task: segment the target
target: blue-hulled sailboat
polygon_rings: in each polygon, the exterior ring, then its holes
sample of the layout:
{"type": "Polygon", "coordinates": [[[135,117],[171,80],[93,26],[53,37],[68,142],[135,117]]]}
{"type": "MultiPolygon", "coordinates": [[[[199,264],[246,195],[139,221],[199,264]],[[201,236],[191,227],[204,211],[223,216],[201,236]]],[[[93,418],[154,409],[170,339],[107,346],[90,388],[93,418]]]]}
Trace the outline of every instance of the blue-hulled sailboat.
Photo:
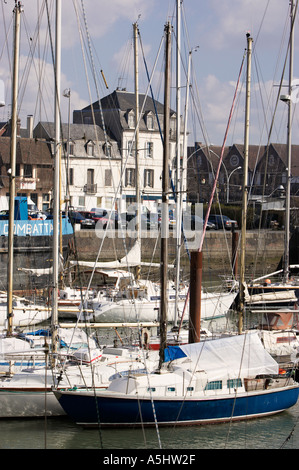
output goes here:
{"type": "MultiPolygon", "coordinates": [[[[167,284],[167,240],[161,238],[161,283],[162,291],[160,309],[161,344],[159,365],[156,371],[148,373],[134,373],[129,371],[125,376],[113,379],[106,390],[86,389],[54,390],[55,395],[63,409],[76,423],[88,427],[96,426],[111,427],[158,426],[188,425],[217,423],[265,416],[284,411],[297,403],[299,392],[299,383],[295,382],[291,375],[279,375],[279,366],[262,345],[257,333],[242,334],[216,340],[197,342],[185,345],[166,348],[167,298],[163,293],[167,284]]],[[[169,64],[167,60],[165,85],[164,140],[164,161],[162,186],[162,202],[167,205],[168,177],[168,130],[166,117],[169,113],[169,99],[168,88],[169,64]]],[[[166,59],[170,58],[170,24],[166,28],[166,59]]],[[[251,50],[251,38],[248,38],[248,54],[251,50]]]]}

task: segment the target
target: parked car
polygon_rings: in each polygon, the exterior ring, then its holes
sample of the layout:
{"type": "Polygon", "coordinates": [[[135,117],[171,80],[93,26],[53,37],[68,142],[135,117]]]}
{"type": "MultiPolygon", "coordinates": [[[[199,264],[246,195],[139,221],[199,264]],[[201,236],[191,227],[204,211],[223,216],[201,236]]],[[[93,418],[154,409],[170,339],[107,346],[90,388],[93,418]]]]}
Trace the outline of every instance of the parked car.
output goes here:
{"type": "MultiPolygon", "coordinates": [[[[141,222],[141,230],[157,230],[158,228],[158,215],[159,214],[147,212],[149,213],[142,213],[140,214],[141,222]]],[[[137,219],[136,218],[136,213],[127,212],[120,214],[120,217],[123,223],[127,229],[134,231],[136,228],[137,219]]]]}
{"type": "MultiPolygon", "coordinates": [[[[176,220],[174,215],[174,211],[172,210],[170,210],[169,213],[169,230],[173,230],[176,226],[176,220]]],[[[162,223],[162,214],[161,209],[158,209],[157,217],[158,219],[158,226],[160,227],[162,223]]]]}
{"type": "Polygon", "coordinates": [[[76,211],[69,211],[69,218],[72,224],[80,224],[80,227],[83,229],[94,229],[95,227],[95,222],[93,219],[84,217],[82,214],[76,211]]]}
{"type": "Polygon", "coordinates": [[[89,213],[90,215],[96,223],[101,222],[103,229],[104,229],[108,228],[113,229],[113,228],[118,229],[120,220],[119,219],[118,212],[114,210],[112,210],[101,208],[92,208],[90,212],[89,213]]]}
{"type": "MultiPolygon", "coordinates": [[[[204,225],[204,221],[201,217],[194,214],[184,213],[183,216],[183,225],[185,230],[190,230],[190,228],[193,232],[195,229],[200,230],[202,230],[204,225]]],[[[215,224],[211,222],[207,222],[206,230],[216,229],[215,228],[215,224]]]]}
{"type": "Polygon", "coordinates": [[[229,216],[213,214],[211,216],[210,214],[208,221],[214,224],[216,229],[220,229],[223,228],[227,230],[232,230],[233,228],[237,229],[238,228],[238,224],[236,220],[233,220],[228,217],[229,216]]]}

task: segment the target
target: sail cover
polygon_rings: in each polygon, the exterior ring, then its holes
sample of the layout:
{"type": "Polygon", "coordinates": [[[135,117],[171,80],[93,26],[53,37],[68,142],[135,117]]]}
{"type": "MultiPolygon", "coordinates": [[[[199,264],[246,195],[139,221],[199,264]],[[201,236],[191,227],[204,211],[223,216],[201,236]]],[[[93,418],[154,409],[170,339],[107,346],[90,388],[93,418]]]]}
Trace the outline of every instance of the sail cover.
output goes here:
{"type": "Polygon", "coordinates": [[[165,362],[184,356],[192,360],[194,370],[204,370],[207,374],[209,380],[218,380],[222,378],[252,377],[263,374],[277,374],[279,368],[277,363],[264,348],[257,333],[247,333],[242,335],[237,335],[225,338],[204,341],[198,343],[188,344],[180,346],[168,347],[165,353],[165,362]]]}

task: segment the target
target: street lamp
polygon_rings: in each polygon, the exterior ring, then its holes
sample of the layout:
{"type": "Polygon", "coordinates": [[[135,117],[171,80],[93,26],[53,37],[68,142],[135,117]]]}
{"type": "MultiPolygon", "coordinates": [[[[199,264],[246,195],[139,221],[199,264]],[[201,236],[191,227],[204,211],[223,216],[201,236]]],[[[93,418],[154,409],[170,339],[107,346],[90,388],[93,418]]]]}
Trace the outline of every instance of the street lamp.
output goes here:
{"type": "Polygon", "coordinates": [[[230,178],[234,172],[242,168],[243,167],[239,166],[233,170],[232,171],[227,177],[227,203],[229,203],[229,182],[230,178]]]}

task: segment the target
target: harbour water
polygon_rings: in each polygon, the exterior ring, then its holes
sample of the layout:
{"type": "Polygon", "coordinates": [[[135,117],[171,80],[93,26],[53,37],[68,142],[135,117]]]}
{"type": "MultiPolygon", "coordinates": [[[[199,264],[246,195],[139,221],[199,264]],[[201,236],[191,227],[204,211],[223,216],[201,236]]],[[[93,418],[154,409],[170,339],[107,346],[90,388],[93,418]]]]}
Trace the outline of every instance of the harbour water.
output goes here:
{"type": "Polygon", "coordinates": [[[139,451],[143,449],[186,451],[232,449],[299,449],[299,428],[298,424],[299,412],[299,403],[292,408],[275,416],[245,421],[215,425],[168,428],[161,428],[157,430],[152,428],[140,429],[84,429],[74,423],[67,417],[42,419],[32,419],[4,420],[0,421],[0,449],[52,449],[56,450],[65,449],[101,449],[105,450],[128,449],[139,451]]]}
{"type": "MultiPolygon", "coordinates": [[[[87,449],[110,450],[124,449],[139,452],[144,449],[165,450],[177,451],[181,449],[194,453],[199,450],[240,449],[299,449],[299,401],[293,408],[273,416],[251,420],[214,425],[158,428],[114,429],[85,429],[71,421],[67,416],[56,418],[22,419],[0,420],[0,449],[17,449],[21,450],[32,449],[40,450],[47,449],[59,450],[64,449],[87,449]]],[[[119,329],[117,336],[114,329],[101,330],[100,336],[101,344],[112,344],[115,339],[124,335],[126,330],[119,329]]],[[[211,322],[205,326],[214,332],[223,331],[224,326],[229,326],[232,332],[235,328],[235,321],[221,318],[216,322],[211,322]]],[[[258,320],[254,319],[253,324],[258,320]]]]}

